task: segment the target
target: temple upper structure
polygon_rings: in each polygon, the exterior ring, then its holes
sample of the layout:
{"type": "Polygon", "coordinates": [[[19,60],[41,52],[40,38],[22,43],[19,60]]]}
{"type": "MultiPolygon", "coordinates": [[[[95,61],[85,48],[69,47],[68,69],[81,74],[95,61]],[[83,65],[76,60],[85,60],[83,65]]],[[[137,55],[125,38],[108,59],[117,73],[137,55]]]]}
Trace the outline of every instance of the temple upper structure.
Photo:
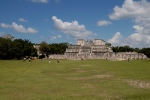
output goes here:
{"type": "Polygon", "coordinates": [[[83,39],[78,39],[77,41],[77,45],[69,45],[67,49],[66,50],[65,54],[77,53],[78,54],[89,54],[98,53],[113,52],[111,48],[110,47],[106,45],[105,41],[101,39],[94,39],[94,41],[87,41],[83,39]]]}
{"type": "Polygon", "coordinates": [[[101,39],[94,39],[94,41],[87,41],[83,39],[78,39],[77,41],[77,45],[86,46],[99,45],[105,45],[105,41],[101,39]]]}

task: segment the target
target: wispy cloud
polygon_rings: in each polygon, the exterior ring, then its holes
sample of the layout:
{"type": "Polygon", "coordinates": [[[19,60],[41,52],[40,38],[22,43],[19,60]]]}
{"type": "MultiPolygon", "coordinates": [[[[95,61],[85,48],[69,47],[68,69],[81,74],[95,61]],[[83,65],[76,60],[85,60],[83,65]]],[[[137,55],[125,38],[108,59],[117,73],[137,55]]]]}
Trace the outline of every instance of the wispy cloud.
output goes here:
{"type": "Polygon", "coordinates": [[[43,39],[45,37],[42,36],[39,38],[43,39]]]}
{"type": "Polygon", "coordinates": [[[113,23],[109,22],[111,21],[101,20],[97,22],[97,26],[105,26],[113,23]]]}
{"type": "Polygon", "coordinates": [[[12,22],[12,25],[8,25],[4,23],[1,23],[1,27],[4,28],[12,28],[16,31],[22,33],[36,33],[39,32],[35,29],[30,27],[26,29],[26,27],[25,29],[23,25],[19,25],[14,22],[12,22]]]}
{"type": "Polygon", "coordinates": [[[48,22],[48,19],[43,20],[46,22],[48,22]]]}
{"type": "Polygon", "coordinates": [[[55,0],[56,3],[58,3],[62,0],[55,0]]]}
{"type": "Polygon", "coordinates": [[[21,22],[27,22],[29,21],[22,18],[17,19],[21,22]]]}
{"type": "Polygon", "coordinates": [[[30,0],[33,2],[44,3],[48,3],[50,1],[48,0],[30,0]]]}
{"type": "Polygon", "coordinates": [[[2,23],[0,24],[2,28],[11,28],[13,26],[9,25],[5,24],[6,23],[2,23]]]}
{"type": "MultiPolygon", "coordinates": [[[[31,2],[38,3],[47,3],[51,0],[30,0],[31,2]]],[[[61,0],[54,0],[55,3],[57,3],[61,2],[61,0]]]]}
{"type": "Polygon", "coordinates": [[[52,41],[56,39],[61,38],[61,35],[57,35],[59,36],[54,36],[50,37],[51,42],[52,41]]]}

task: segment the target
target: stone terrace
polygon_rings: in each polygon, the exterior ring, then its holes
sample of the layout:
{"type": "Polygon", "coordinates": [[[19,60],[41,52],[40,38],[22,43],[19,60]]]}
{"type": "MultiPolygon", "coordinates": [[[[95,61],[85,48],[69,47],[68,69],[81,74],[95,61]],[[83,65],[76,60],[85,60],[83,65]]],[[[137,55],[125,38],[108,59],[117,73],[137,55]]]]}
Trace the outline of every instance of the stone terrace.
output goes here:
{"type": "Polygon", "coordinates": [[[143,53],[131,52],[118,52],[116,53],[112,51],[111,47],[107,46],[104,40],[100,39],[94,39],[94,41],[87,41],[83,39],[78,39],[77,44],[78,45],[69,45],[64,55],[49,55],[49,58],[56,59],[70,59],[74,60],[85,59],[108,59],[117,60],[134,59],[146,59],[147,57],[143,53]]]}

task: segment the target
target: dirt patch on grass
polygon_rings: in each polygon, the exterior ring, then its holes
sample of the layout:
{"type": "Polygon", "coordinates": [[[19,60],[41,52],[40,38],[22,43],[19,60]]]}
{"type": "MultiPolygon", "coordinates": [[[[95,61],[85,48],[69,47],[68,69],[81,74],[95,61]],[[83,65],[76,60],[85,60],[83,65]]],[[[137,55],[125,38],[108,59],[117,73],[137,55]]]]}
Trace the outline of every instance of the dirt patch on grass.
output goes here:
{"type": "Polygon", "coordinates": [[[94,79],[107,78],[114,77],[111,75],[91,75],[93,76],[85,77],[68,77],[65,79],[72,80],[87,80],[94,79]]]}
{"type": "Polygon", "coordinates": [[[138,80],[125,80],[123,81],[129,84],[129,85],[134,87],[137,88],[150,89],[150,81],[146,81],[138,80]]]}
{"type": "Polygon", "coordinates": [[[111,75],[94,75],[90,77],[91,79],[96,78],[108,78],[113,76],[111,75]]]}

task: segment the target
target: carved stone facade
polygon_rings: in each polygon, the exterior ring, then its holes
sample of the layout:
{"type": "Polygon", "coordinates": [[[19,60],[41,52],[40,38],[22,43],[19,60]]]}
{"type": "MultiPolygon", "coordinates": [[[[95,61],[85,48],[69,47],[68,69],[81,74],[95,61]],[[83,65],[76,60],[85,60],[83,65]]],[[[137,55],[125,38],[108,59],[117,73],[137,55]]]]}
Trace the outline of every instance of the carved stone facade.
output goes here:
{"type": "Polygon", "coordinates": [[[81,57],[85,59],[89,59],[94,57],[94,55],[97,55],[107,53],[111,53],[113,52],[111,48],[109,46],[105,45],[105,41],[101,39],[96,39],[93,41],[86,41],[83,39],[78,39],[77,44],[78,45],[72,45],[68,46],[68,48],[66,50],[65,55],[67,58],[71,58],[71,60],[74,56],[75,58],[73,59],[76,59],[81,58],[81,57]],[[72,55],[73,57],[70,56],[72,55]]]}
{"type": "Polygon", "coordinates": [[[131,59],[146,59],[147,57],[143,53],[131,52],[118,52],[116,53],[112,51],[111,47],[107,46],[104,40],[100,39],[95,39],[92,41],[87,41],[83,39],[78,39],[77,41],[77,45],[69,45],[67,49],[66,47],[66,51],[64,55],[50,55],[49,58],[56,59],[77,59],[75,60],[82,59],[109,59],[116,60],[114,59],[118,60],[131,59]]]}

